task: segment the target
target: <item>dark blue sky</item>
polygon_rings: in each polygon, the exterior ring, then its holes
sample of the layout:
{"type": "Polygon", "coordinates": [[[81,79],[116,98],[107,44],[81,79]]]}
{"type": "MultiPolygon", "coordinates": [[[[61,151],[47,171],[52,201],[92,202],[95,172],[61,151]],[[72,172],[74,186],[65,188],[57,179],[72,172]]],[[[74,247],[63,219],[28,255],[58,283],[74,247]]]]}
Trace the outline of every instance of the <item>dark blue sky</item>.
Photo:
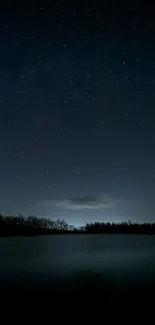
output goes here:
{"type": "Polygon", "coordinates": [[[0,173],[0,206],[1,212],[10,214],[21,213],[25,215],[33,214],[54,218],[61,217],[73,224],[78,225],[93,220],[114,221],[129,220],[143,221],[154,220],[155,202],[154,198],[155,188],[155,72],[155,6],[134,5],[123,1],[108,1],[101,5],[97,3],[71,4],[40,2],[23,3],[16,1],[11,8],[6,2],[1,6],[0,19],[0,173]],[[72,199],[80,196],[77,202],[72,199]]]}

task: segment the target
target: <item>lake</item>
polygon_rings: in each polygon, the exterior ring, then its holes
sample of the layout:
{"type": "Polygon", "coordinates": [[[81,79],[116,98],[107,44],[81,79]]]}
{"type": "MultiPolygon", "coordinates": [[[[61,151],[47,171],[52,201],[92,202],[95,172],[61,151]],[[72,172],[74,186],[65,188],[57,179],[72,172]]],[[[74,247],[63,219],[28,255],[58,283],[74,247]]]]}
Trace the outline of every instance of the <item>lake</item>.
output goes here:
{"type": "Polygon", "coordinates": [[[60,295],[70,291],[78,290],[84,292],[91,291],[97,288],[102,292],[106,289],[108,291],[115,288],[119,290],[123,289],[140,288],[148,287],[152,288],[155,282],[155,236],[139,235],[55,235],[51,236],[21,237],[4,238],[0,238],[0,286],[7,296],[16,293],[31,290],[33,287],[33,292],[40,289],[51,288],[60,295]]]}

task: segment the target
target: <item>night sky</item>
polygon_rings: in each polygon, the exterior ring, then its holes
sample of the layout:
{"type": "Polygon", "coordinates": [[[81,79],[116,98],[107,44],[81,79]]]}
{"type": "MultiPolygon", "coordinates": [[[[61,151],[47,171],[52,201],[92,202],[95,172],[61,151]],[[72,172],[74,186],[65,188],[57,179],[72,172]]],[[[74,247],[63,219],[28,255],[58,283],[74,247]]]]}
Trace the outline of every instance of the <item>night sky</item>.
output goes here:
{"type": "Polygon", "coordinates": [[[51,217],[53,219],[59,217],[74,225],[80,225],[92,221],[151,221],[155,220],[155,87],[155,6],[134,5],[127,1],[116,1],[108,0],[101,3],[87,1],[78,4],[68,3],[29,2],[15,1],[9,6],[6,0],[0,10],[0,178],[0,212],[7,214],[19,214],[51,217]]]}

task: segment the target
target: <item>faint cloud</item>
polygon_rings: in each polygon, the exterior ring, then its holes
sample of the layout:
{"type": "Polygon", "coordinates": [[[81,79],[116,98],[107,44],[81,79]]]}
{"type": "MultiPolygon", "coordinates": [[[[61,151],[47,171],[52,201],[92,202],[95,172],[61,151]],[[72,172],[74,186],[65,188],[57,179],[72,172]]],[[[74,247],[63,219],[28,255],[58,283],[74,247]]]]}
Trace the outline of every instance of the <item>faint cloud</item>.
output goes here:
{"type": "Polygon", "coordinates": [[[105,194],[101,194],[103,195],[86,195],[78,197],[74,197],[69,199],[55,200],[46,200],[42,201],[37,204],[40,210],[47,211],[55,212],[59,211],[60,212],[64,212],[68,210],[76,211],[83,210],[94,210],[111,209],[117,211],[123,210],[124,214],[126,212],[126,208],[131,206],[133,202],[126,200],[122,198],[117,198],[109,196],[105,194]]]}
{"type": "Polygon", "coordinates": [[[76,197],[69,200],[55,201],[57,202],[55,202],[57,206],[60,206],[66,209],[75,210],[92,209],[97,209],[110,207],[112,205],[104,197],[100,196],[84,196],[80,197],[76,197]]]}

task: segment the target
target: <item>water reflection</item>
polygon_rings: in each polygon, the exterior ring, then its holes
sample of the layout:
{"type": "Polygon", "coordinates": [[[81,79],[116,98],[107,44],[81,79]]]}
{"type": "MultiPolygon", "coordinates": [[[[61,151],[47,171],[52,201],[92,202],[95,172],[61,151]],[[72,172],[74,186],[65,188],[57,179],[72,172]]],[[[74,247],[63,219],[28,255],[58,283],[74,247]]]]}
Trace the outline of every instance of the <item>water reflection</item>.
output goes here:
{"type": "Polygon", "coordinates": [[[0,254],[1,258],[0,269],[0,277],[1,285],[5,281],[9,281],[14,279],[17,281],[44,281],[53,283],[56,281],[73,281],[74,284],[80,281],[93,283],[93,281],[101,284],[103,281],[112,284],[118,284],[142,281],[154,281],[155,277],[155,236],[129,235],[63,235],[61,236],[49,236],[2,238],[0,240],[0,254]]]}

